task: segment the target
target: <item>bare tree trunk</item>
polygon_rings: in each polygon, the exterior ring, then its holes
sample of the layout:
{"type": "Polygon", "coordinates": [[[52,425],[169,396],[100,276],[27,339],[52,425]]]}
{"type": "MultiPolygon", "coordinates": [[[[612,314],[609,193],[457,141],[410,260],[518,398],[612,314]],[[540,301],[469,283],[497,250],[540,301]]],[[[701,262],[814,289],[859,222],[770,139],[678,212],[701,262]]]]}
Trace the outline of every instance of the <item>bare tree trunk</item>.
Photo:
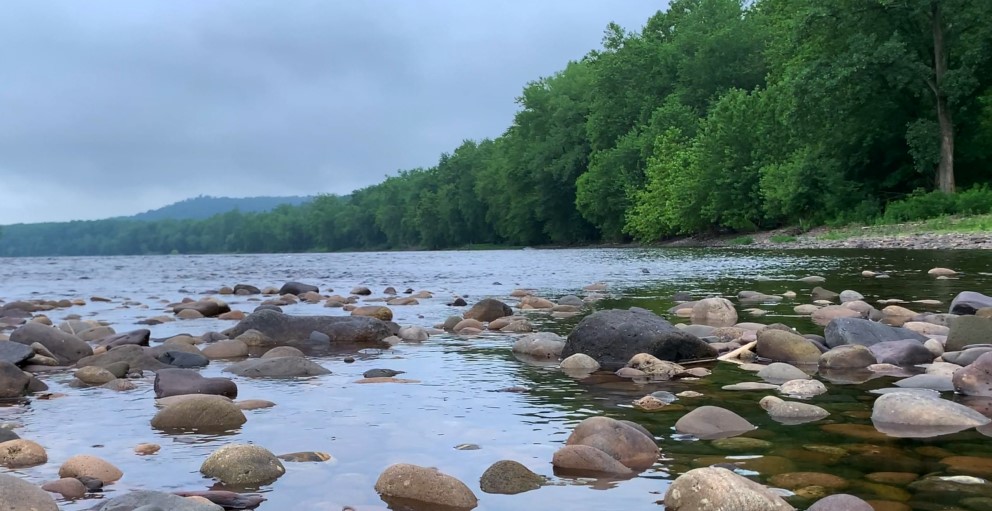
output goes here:
{"type": "Polygon", "coordinates": [[[937,180],[941,191],[947,193],[955,193],[954,164],[954,126],[951,112],[948,106],[947,98],[942,86],[947,69],[947,55],[944,45],[944,35],[940,4],[940,0],[931,0],[931,13],[934,47],[934,74],[932,88],[936,98],[937,112],[941,141],[937,180]]]}

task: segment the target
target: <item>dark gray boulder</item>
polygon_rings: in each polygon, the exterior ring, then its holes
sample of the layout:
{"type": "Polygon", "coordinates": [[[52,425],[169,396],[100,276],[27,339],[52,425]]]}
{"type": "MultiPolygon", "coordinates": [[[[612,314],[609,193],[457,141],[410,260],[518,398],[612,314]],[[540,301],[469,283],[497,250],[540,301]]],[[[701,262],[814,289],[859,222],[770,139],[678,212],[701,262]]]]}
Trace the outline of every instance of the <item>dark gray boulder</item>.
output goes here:
{"type": "Polygon", "coordinates": [[[908,340],[886,341],[879,342],[870,346],[869,349],[875,356],[878,363],[889,364],[900,366],[911,366],[919,364],[926,364],[933,361],[934,355],[918,341],[906,339],[908,340]]]}
{"type": "Polygon", "coordinates": [[[152,509],[156,508],[171,511],[225,511],[221,505],[186,498],[173,494],[155,491],[143,490],[135,490],[123,495],[115,497],[105,501],[92,511],[130,511],[140,508],[152,509]]]}
{"type": "Polygon", "coordinates": [[[30,358],[34,355],[33,349],[29,346],[19,343],[8,341],[0,341],[0,361],[15,364],[19,364],[30,358]]]}
{"type": "Polygon", "coordinates": [[[187,369],[172,368],[159,370],[156,374],[154,385],[155,394],[157,398],[190,394],[198,394],[221,395],[232,399],[237,397],[238,391],[237,386],[231,379],[220,377],[205,377],[195,370],[187,369]]]}
{"type": "Polygon", "coordinates": [[[952,300],[949,311],[953,314],[966,315],[974,315],[979,308],[992,307],[992,297],[977,292],[967,291],[962,291],[952,300]]]}
{"type": "Polygon", "coordinates": [[[158,356],[157,359],[161,362],[177,368],[198,368],[207,366],[210,360],[205,356],[199,353],[192,353],[181,351],[170,350],[158,356]]]}
{"type": "Polygon", "coordinates": [[[972,363],[985,353],[992,352],[992,346],[972,346],[965,350],[952,352],[945,352],[941,357],[944,361],[962,366],[966,366],[972,363]]]}
{"type": "Polygon", "coordinates": [[[26,393],[30,378],[27,374],[15,365],[9,362],[4,361],[0,361],[0,398],[9,398],[20,397],[26,393]]]}
{"type": "Polygon", "coordinates": [[[261,290],[257,287],[252,285],[244,284],[238,284],[234,286],[233,291],[235,295],[252,295],[261,294],[261,290]]]}
{"type": "Polygon", "coordinates": [[[464,315],[464,319],[475,319],[482,322],[489,322],[499,318],[512,315],[513,311],[508,305],[498,300],[490,298],[486,298],[473,305],[464,315]]]}
{"type": "Polygon", "coordinates": [[[717,350],[697,337],[680,330],[664,319],[648,311],[608,310],[594,313],[583,319],[569,335],[560,357],[565,358],[577,353],[583,353],[597,360],[604,369],[613,371],[625,366],[632,357],[639,353],[648,353],[659,359],[674,362],[712,358],[717,356],[717,350]]]}
{"type": "Polygon", "coordinates": [[[190,309],[198,312],[205,317],[214,317],[231,311],[230,306],[211,300],[201,300],[195,302],[181,303],[173,306],[173,312],[177,314],[181,311],[190,309]]]}
{"type": "Polygon", "coordinates": [[[360,316],[291,316],[271,310],[261,310],[251,314],[230,329],[222,332],[232,339],[249,330],[254,329],[283,344],[288,344],[294,341],[306,341],[315,330],[329,336],[331,343],[342,342],[377,343],[392,335],[388,325],[384,322],[375,318],[360,316]]]}
{"type": "Polygon", "coordinates": [[[294,356],[249,359],[229,366],[223,370],[240,376],[264,378],[284,378],[314,376],[330,374],[329,370],[303,357],[294,356]]]}
{"type": "Polygon", "coordinates": [[[124,333],[111,335],[94,341],[95,346],[104,346],[109,349],[117,346],[128,345],[149,346],[150,330],[146,329],[139,329],[124,333]]]}
{"type": "Polygon", "coordinates": [[[911,330],[899,327],[894,327],[864,319],[847,317],[849,318],[837,318],[830,321],[827,325],[824,332],[827,345],[832,348],[847,344],[858,344],[869,347],[878,342],[911,339],[925,342],[927,337],[911,330]]]}
{"type": "Polygon", "coordinates": [[[76,336],[65,332],[59,329],[38,323],[27,323],[12,332],[8,340],[29,346],[36,342],[41,344],[54,355],[59,363],[66,365],[74,363],[83,358],[94,354],[91,346],[76,336]]]}
{"type": "Polygon", "coordinates": [[[284,284],[277,293],[281,295],[287,294],[298,295],[309,292],[319,293],[319,287],[294,281],[291,281],[284,284]]]}

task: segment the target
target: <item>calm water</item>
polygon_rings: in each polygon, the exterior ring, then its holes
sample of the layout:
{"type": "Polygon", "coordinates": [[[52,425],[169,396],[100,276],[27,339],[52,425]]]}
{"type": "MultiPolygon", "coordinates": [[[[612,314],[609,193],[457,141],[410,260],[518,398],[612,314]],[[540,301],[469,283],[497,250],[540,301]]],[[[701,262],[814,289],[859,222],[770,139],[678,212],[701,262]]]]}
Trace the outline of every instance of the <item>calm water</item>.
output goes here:
{"type": "MultiPolygon", "coordinates": [[[[756,405],[765,392],[729,393],[718,389],[723,384],[756,378],[728,365],[713,366],[714,374],[701,381],[637,385],[605,375],[578,381],[555,370],[518,361],[509,351],[513,336],[490,335],[470,340],[442,334],[423,344],[402,344],[390,350],[361,353],[354,364],[343,363],[344,354],[315,358],[334,374],[295,381],[262,381],[236,377],[240,399],[263,398],[278,403],[275,408],[246,412],[249,421],[233,435],[165,435],[149,427],[155,410],[151,379],[139,382],[140,389],[126,393],[69,387],[71,372],[44,376],[52,390],[68,396],[0,409],[0,421],[20,423],[19,434],[46,447],[50,463],[16,472],[37,483],[56,478],[60,461],[77,453],[97,454],[124,470],[124,479],[108,488],[108,496],[129,488],[172,490],[210,489],[212,483],[197,472],[201,463],[215,448],[230,442],[254,442],[278,454],[297,451],[328,451],[335,459],[327,463],[286,463],[287,475],[260,490],[268,497],[261,510],[306,509],[338,511],[346,503],[362,510],[384,508],[372,486],[382,469],[397,461],[433,466],[464,481],[480,498],[479,510],[554,509],[657,509],[670,480],[685,470],[726,460],[729,454],[748,461],[742,472],[764,482],[778,472],[811,471],[839,474],[850,482],[846,491],[866,498],[907,502],[912,509],[965,509],[967,495],[917,494],[898,484],[878,484],[864,477],[874,471],[942,473],[933,446],[951,453],[992,456],[989,439],[974,432],[927,440],[866,440],[825,433],[820,426],[829,423],[868,424],[872,396],[865,390],[887,386],[892,379],[876,379],[861,385],[829,385],[830,392],[809,401],[832,410],[828,420],[804,426],[780,426],[756,405]],[[602,414],[639,421],[655,434],[665,456],[654,468],[626,481],[601,481],[555,477],[549,460],[575,425],[585,417],[602,414]],[[749,435],[774,441],[770,450],[732,454],[675,434],[671,426],[687,410],[702,404],[719,404],[746,416],[760,428],[749,435]],[[479,490],[478,478],[491,462],[511,458],[550,478],[550,486],[515,496],[489,495],[479,490]],[[678,401],[683,410],[646,413],[633,410],[629,402],[655,390],[690,390],[706,393],[706,398],[678,401]],[[401,370],[421,384],[355,385],[362,372],[378,366],[401,370]],[[847,448],[846,457],[819,455],[808,448],[812,443],[847,448]],[[138,457],[131,450],[140,442],[157,442],[163,449],[154,456],[138,457]],[[529,393],[496,392],[511,385],[531,388],[529,393]],[[457,450],[459,444],[478,444],[479,450],[457,450]]],[[[295,279],[343,294],[360,284],[379,292],[387,286],[433,291],[435,297],[416,306],[393,307],[396,323],[430,326],[464,310],[443,305],[455,294],[467,296],[470,303],[487,295],[508,300],[513,289],[524,286],[547,298],[582,293],[582,287],[594,282],[608,283],[610,297],[594,305],[596,309],[637,305],[661,313],[674,304],[667,298],[675,291],[731,296],[745,289],[774,293],[796,290],[798,299],[765,308],[771,312],[757,322],[785,322],[808,334],[821,331],[807,319],[793,315],[792,306],[808,302],[809,285],[795,280],[813,274],[825,276],[828,290],[856,289],[870,302],[887,298],[942,300],[942,307],[908,306],[917,310],[946,311],[946,305],[959,290],[992,291],[992,254],[981,251],[710,251],[686,249],[584,249],[460,252],[0,259],[0,299],[106,297],[113,301],[51,312],[55,322],[70,314],[109,321],[118,332],[139,328],[137,320],[164,314],[164,304],[242,282],[264,287],[295,279]],[[924,274],[932,266],[946,266],[965,272],[959,279],[935,280],[924,274]],[[862,269],[891,271],[890,279],[861,279],[862,269]]],[[[152,325],[152,338],[225,329],[234,323],[205,319],[152,325]]],[[[543,314],[529,315],[539,327],[566,335],[579,318],[555,322],[543,314]]],[[[286,307],[289,314],[345,314],[342,310],[303,304],[286,307]]],[[[249,297],[226,296],[232,308],[250,311],[258,304],[249,297]]],[[[94,500],[60,503],[64,510],[87,509],[94,500]]],[[[213,362],[203,374],[220,376],[225,362],[213,362]]],[[[801,509],[812,502],[796,496],[790,500],[801,509]]]]}

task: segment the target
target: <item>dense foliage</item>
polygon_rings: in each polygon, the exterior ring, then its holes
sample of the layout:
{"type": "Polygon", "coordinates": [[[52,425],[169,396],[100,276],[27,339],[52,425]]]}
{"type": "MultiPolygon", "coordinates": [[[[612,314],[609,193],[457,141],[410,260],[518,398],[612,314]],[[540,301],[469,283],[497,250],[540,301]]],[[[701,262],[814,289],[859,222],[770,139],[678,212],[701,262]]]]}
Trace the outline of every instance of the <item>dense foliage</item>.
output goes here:
{"type": "Polygon", "coordinates": [[[455,247],[480,244],[572,244],[653,239],[711,231],[745,231],[790,224],[861,221],[882,216],[888,204],[914,194],[887,218],[910,218],[926,199],[938,213],[986,209],[987,188],[956,198],[948,194],[992,179],[992,1],[972,0],[674,0],[636,32],[607,26],[602,48],[525,87],[512,125],[495,140],[466,141],[431,168],[405,171],[346,197],[324,196],[298,207],[281,207],[269,213],[228,213],[205,220],[140,223],[119,220],[7,226],[0,255],[242,252],[455,247]]]}

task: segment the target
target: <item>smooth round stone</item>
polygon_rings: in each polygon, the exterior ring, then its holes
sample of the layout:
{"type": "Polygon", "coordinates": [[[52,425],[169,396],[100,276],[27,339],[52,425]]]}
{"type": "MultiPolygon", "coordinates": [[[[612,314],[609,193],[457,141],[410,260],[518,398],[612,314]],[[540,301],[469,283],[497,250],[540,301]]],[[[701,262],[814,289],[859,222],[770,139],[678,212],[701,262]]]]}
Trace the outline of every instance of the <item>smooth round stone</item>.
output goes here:
{"type": "Polygon", "coordinates": [[[328,453],[316,451],[307,451],[305,452],[298,452],[279,455],[277,457],[278,459],[289,462],[325,462],[334,458],[328,453]]]}
{"type": "Polygon", "coordinates": [[[823,383],[817,380],[809,379],[800,379],[796,380],[791,380],[781,384],[778,390],[781,394],[801,398],[808,398],[826,393],[827,389],[823,383]]]}
{"type": "Polygon", "coordinates": [[[775,390],[779,389],[779,385],[769,383],[755,382],[742,382],[740,383],[732,384],[723,386],[721,390],[732,391],[754,391],[775,390]]]}
{"type": "Polygon", "coordinates": [[[772,447],[773,443],[769,441],[755,438],[743,437],[733,437],[714,440],[711,444],[718,449],[736,452],[742,452],[761,451],[766,450],[772,447]]]}
{"type": "Polygon", "coordinates": [[[41,486],[42,489],[49,492],[61,494],[66,499],[78,499],[84,497],[88,489],[76,478],[62,478],[57,480],[48,482],[41,486]]]}
{"type": "Polygon", "coordinates": [[[250,444],[230,444],[222,447],[213,452],[203,463],[200,468],[200,472],[209,477],[215,478],[226,484],[252,486],[270,483],[285,473],[285,469],[277,457],[267,450],[259,446],[250,444]]]}
{"type": "Polygon", "coordinates": [[[161,448],[158,444],[150,443],[141,443],[134,447],[134,452],[139,455],[149,455],[157,453],[161,448]]]}
{"type": "Polygon", "coordinates": [[[97,479],[106,484],[115,482],[123,477],[123,472],[112,464],[98,457],[89,455],[77,455],[70,458],[63,463],[59,470],[59,476],[64,478],[69,477],[77,478],[82,477],[89,477],[97,479]]]}

